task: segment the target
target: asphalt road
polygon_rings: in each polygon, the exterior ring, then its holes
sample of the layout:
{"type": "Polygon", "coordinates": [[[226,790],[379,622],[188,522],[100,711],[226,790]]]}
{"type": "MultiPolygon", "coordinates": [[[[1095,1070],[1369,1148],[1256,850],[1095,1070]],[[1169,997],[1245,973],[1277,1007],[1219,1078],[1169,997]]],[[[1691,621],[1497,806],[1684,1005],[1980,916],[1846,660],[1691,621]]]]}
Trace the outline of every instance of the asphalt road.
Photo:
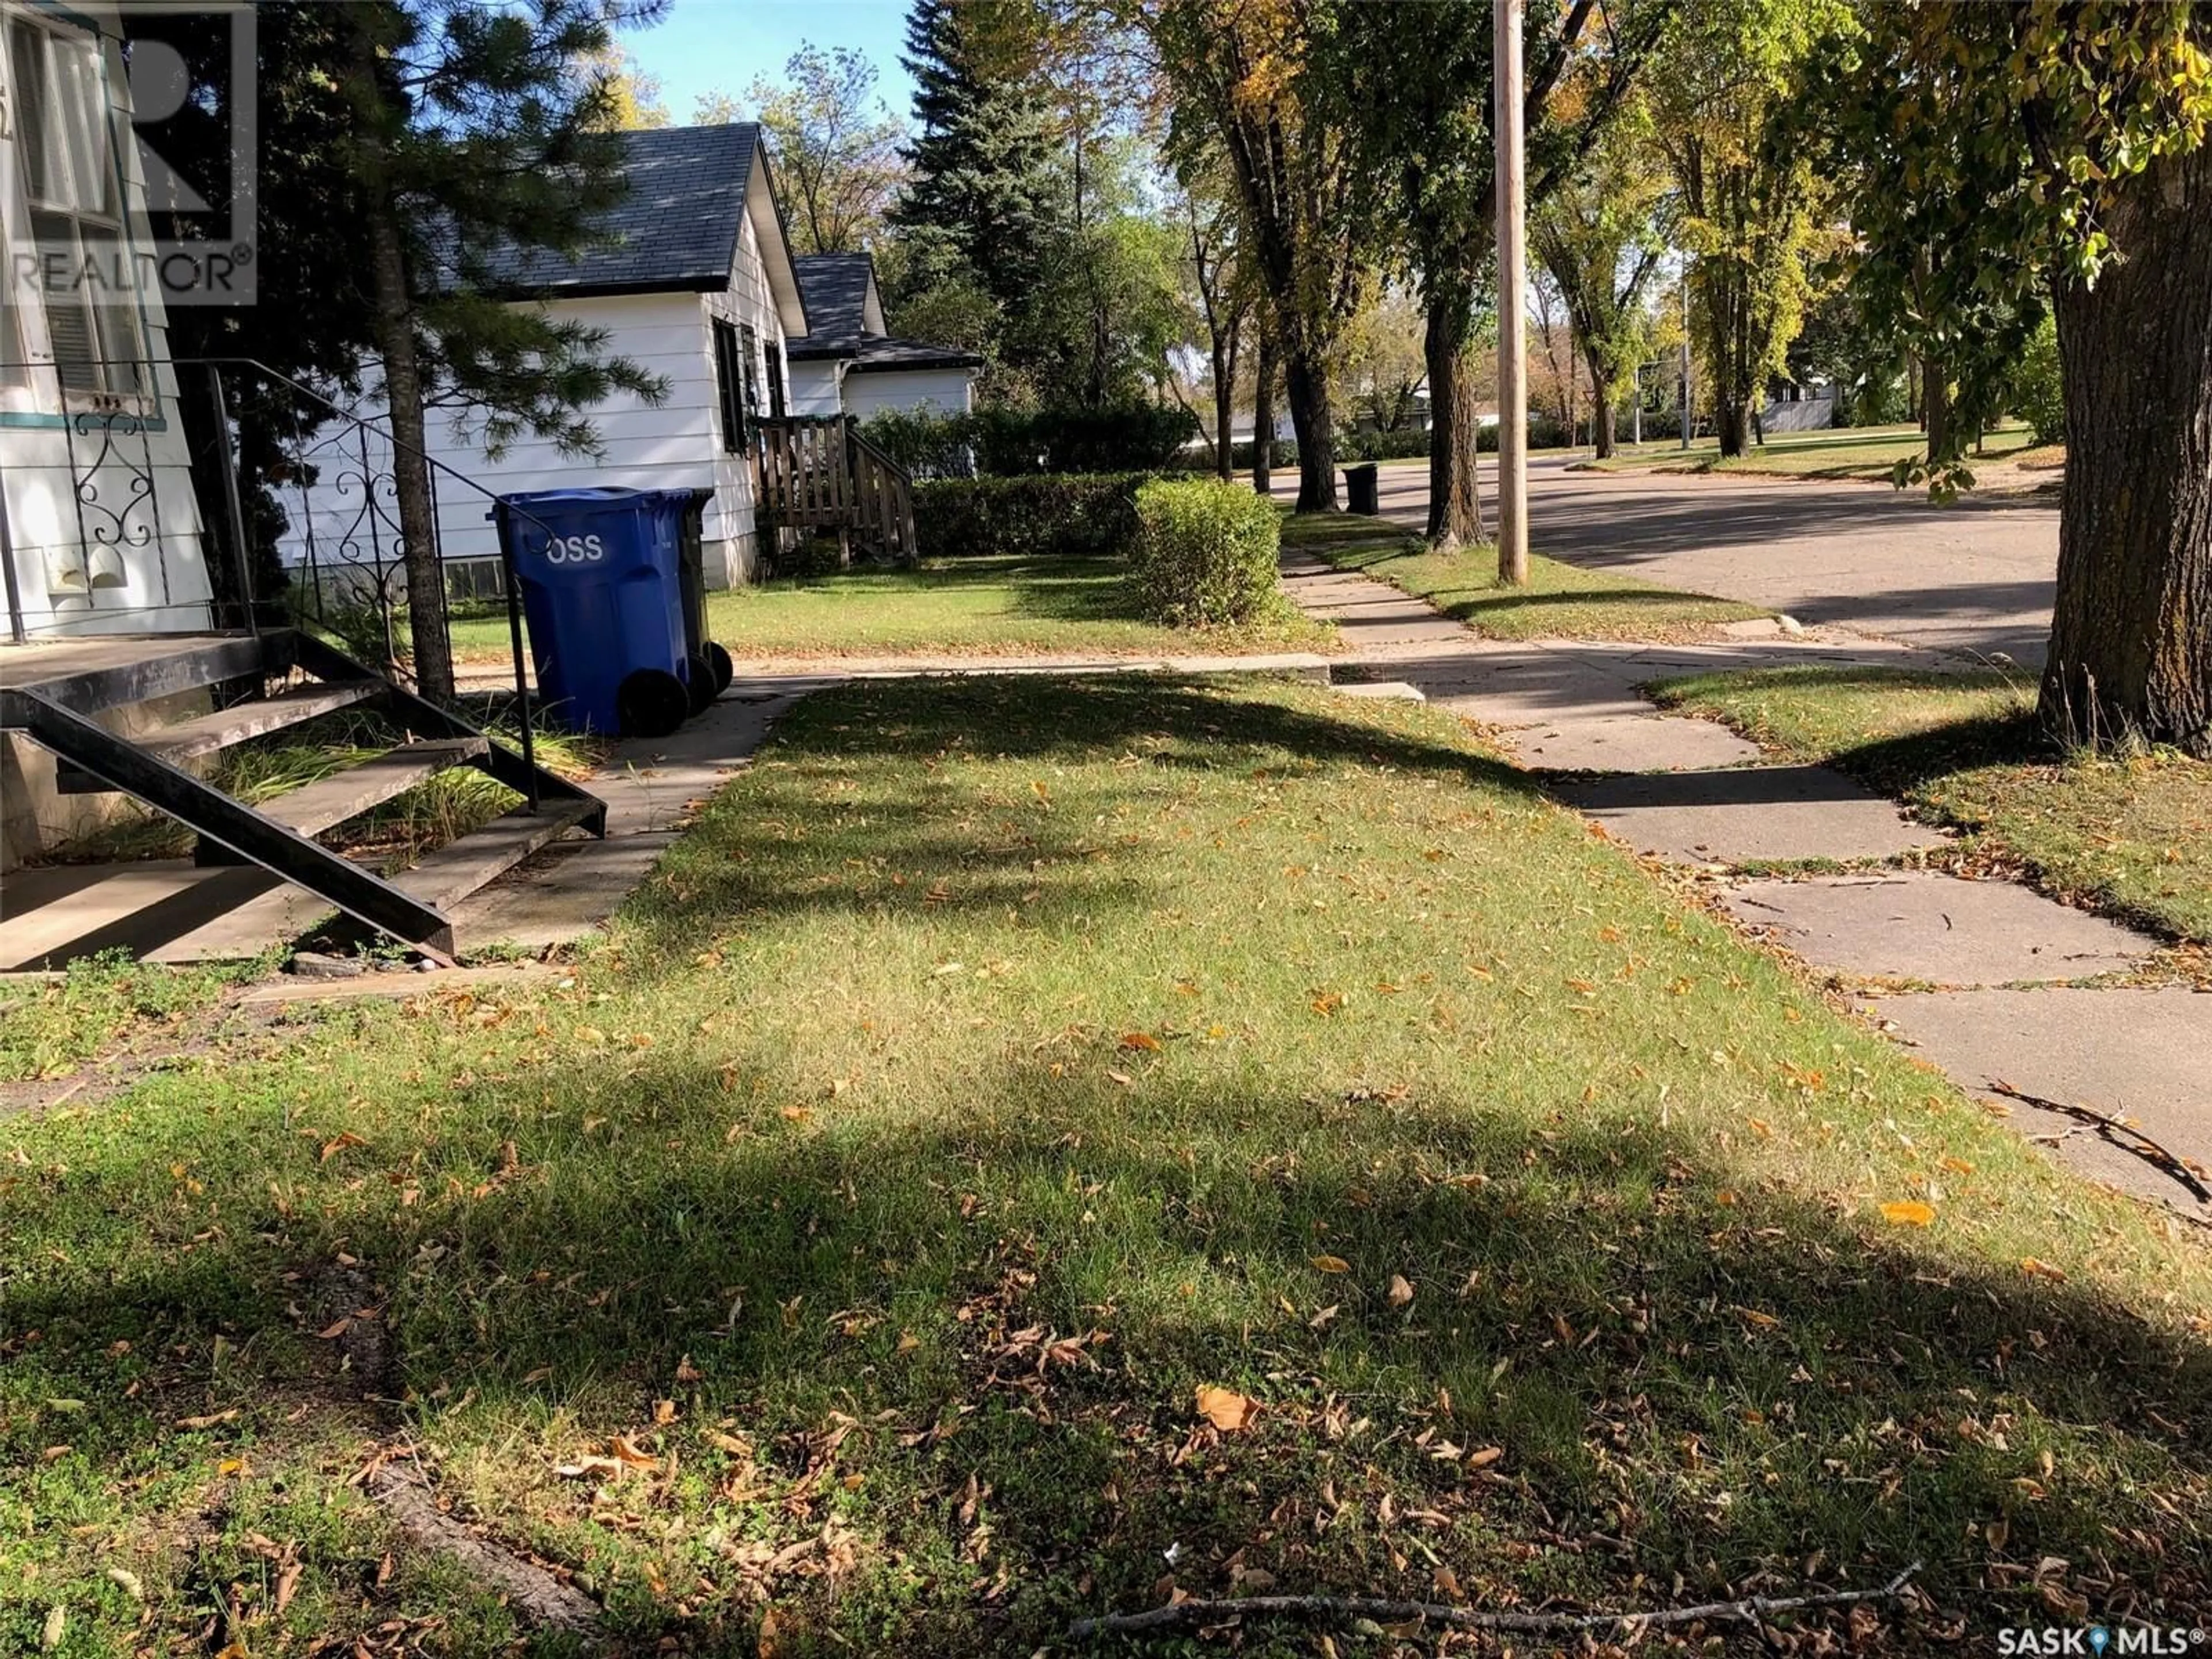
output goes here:
{"type": "MultiPolygon", "coordinates": [[[[2050,500],[1995,497],[1938,509],[1916,493],[1859,482],[1625,472],[1569,471],[1565,458],[1537,457],[1529,464],[1531,539],[1534,550],[1578,565],[1628,572],[1661,585],[1731,598],[1784,611],[1808,625],[1829,624],[1949,652],[2005,654],[2027,665],[2040,665],[2048,634],[2057,551],[2057,507],[2050,500]]],[[[1383,514],[1418,526],[1425,521],[1427,493],[1425,462],[1384,464],[1380,478],[1383,514]]],[[[1494,511],[1494,458],[1486,458],[1480,481],[1486,511],[1494,511]]],[[[1276,477],[1279,494],[1295,495],[1295,471],[1276,477]]]]}

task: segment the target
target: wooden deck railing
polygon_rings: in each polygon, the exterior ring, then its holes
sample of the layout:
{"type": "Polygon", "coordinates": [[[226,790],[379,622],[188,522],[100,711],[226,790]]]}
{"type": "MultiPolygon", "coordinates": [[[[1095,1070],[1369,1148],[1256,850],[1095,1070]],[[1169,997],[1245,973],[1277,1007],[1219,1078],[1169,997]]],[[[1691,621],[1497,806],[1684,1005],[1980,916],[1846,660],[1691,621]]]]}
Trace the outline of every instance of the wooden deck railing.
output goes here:
{"type": "Polygon", "coordinates": [[[855,497],[863,538],[902,564],[913,562],[919,557],[910,477],[848,422],[848,439],[855,497]]]}
{"type": "Polygon", "coordinates": [[[918,556],[909,476],[860,434],[850,416],[761,418],[755,422],[757,500],[765,524],[776,528],[836,531],[849,552],[855,538],[869,553],[908,563],[918,556]]]}

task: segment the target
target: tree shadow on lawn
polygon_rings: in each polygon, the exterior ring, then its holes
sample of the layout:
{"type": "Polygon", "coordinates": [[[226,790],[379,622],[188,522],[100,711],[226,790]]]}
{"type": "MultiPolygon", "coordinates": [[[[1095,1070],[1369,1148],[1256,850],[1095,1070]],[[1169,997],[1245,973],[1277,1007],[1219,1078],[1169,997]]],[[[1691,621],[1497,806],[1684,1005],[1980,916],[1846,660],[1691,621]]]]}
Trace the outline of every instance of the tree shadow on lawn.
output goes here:
{"type": "Polygon", "coordinates": [[[1541,795],[1532,775],[1474,750],[1377,725],[1371,710],[1357,720],[1248,694],[1264,677],[1211,676],[1201,681],[1133,673],[1063,678],[971,676],[929,681],[925,699],[908,683],[859,683],[793,708],[739,789],[720,795],[664,858],[653,880],[629,902],[641,941],[633,957],[642,971],[683,970],[699,948],[742,919],[810,910],[996,914],[1020,906],[1025,922],[1042,927],[1161,902],[1172,879],[1144,846],[1130,846],[1090,818],[1053,811],[1044,772],[1030,793],[986,798],[958,774],[958,758],[1084,762],[1103,750],[1124,754],[1133,772],[1129,799],[1166,800],[1210,773],[1265,779],[1346,765],[1421,774],[1533,802],[1541,795]],[[848,835],[866,867],[821,871],[822,841],[848,835]],[[888,757],[910,763],[893,774],[857,767],[888,757]],[[1081,872],[1066,882],[1039,881],[1041,871],[1081,872]],[[860,787],[859,775],[880,781],[873,793],[860,787]]]}
{"type": "MultiPolygon", "coordinates": [[[[1512,1116],[1391,1091],[1253,1079],[1233,1089],[1168,1053],[1128,1086],[1011,1057],[981,1064],[957,1115],[855,1098],[785,1111],[793,1082],[769,1059],[726,1070],[644,1053],[425,1094],[419,1153],[380,1139],[332,1178],[267,1105],[207,1123],[210,1137],[262,1141],[269,1174],[295,1193],[162,1269],[60,1295],[15,1288],[9,1322],[46,1334],[30,1363],[94,1402],[73,1428],[87,1454],[143,1463],[172,1418],[237,1406],[241,1452],[298,1409],[320,1310],[298,1305],[343,1249],[391,1345],[389,1433],[413,1437],[472,1522],[592,1577],[631,1647],[747,1653],[764,1591],[787,1643],[907,1654],[1030,1653],[1078,1614],[1154,1605],[1167,1552],[1182,1589],[1225,1595],[1238,1568],[1269,1571],[1283,1589],[1427,1596],[1433,1561],[1486,1605],[1629,1604],[1882,1582],[1917,1558],[1937,1607],[1885,1619],[1903,1651],[1935,1643],[1954,1616],[1973,1632],[2098,1616],[2199,1623],[2212,1608],[2204,1578],[2208,1356],[2086,1285],[2056,1284],[1942,1250],[1940,1234],[1869,1233],[1650,1120],[1571,1103],[1512,1116]],[[598,1488],[552,1472],[619,1437],[650,1461],[598,1488]],[[1218,1434],[1193,1411],[1199,1384],[1228,1386],[1261,1402],[1250,1428],[1218,1434]],[[131,1402],[102,1382],[118,1341],[150,1356],[131,1402]],[[204,1364],[167,1363],[219,1334],[232,1346],[211,1403],[204,1364]]],[[[355,1573],[341,1540],[310,1571],[355,1573]]]]}

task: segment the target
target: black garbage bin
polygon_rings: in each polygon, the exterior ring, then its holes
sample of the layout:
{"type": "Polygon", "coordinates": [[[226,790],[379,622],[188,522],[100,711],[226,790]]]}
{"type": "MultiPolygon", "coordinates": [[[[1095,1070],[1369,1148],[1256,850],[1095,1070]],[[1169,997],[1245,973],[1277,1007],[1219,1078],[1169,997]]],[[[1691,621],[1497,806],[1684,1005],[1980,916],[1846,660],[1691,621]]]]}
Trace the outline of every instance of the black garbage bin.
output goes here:
{"type": "Polygon", "coordinates": [[[1379,484],[1377,467],[1372,463],[1346,467],[1348,511],[1356,514],[1379,516],[1379,484]]]}
{"type": "Polygon", "coordinates": [[[703,571],[703,514],[714,492],[708,488],[665,493],[683,498],[680,537],[679,581],[687,654],[691,668],[690,681],[694,713],[700,712],[727,689],[733,679],[734,664],[727,649],[708,638],[703,571]]]}

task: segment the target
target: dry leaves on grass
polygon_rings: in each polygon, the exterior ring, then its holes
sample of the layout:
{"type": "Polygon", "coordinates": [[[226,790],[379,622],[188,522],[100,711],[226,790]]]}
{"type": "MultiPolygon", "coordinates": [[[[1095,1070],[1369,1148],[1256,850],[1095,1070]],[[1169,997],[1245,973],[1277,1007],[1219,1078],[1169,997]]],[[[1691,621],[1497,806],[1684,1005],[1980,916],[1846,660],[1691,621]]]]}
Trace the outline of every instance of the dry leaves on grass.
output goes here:
{"type": "Polygon", "coordinates": [[[1884,1203],[1880,1206],[1880,1212],[1884,1219],[1893,1224],[1926,1227],[1932,1224],[1936,1213],[1932,1206],[1920,1200],[1900,1200],[1884,1203]]]}
{"type": "Polygon", "coordinates": [[[1222,1431],[1238,1431],[1249,1427],[1258,1410],[1257,1402],[1234,1390],[1212,1386],[1200,1386],[1195,1391],[1196,1407],[1199,1413],[1222,1431]]]}

